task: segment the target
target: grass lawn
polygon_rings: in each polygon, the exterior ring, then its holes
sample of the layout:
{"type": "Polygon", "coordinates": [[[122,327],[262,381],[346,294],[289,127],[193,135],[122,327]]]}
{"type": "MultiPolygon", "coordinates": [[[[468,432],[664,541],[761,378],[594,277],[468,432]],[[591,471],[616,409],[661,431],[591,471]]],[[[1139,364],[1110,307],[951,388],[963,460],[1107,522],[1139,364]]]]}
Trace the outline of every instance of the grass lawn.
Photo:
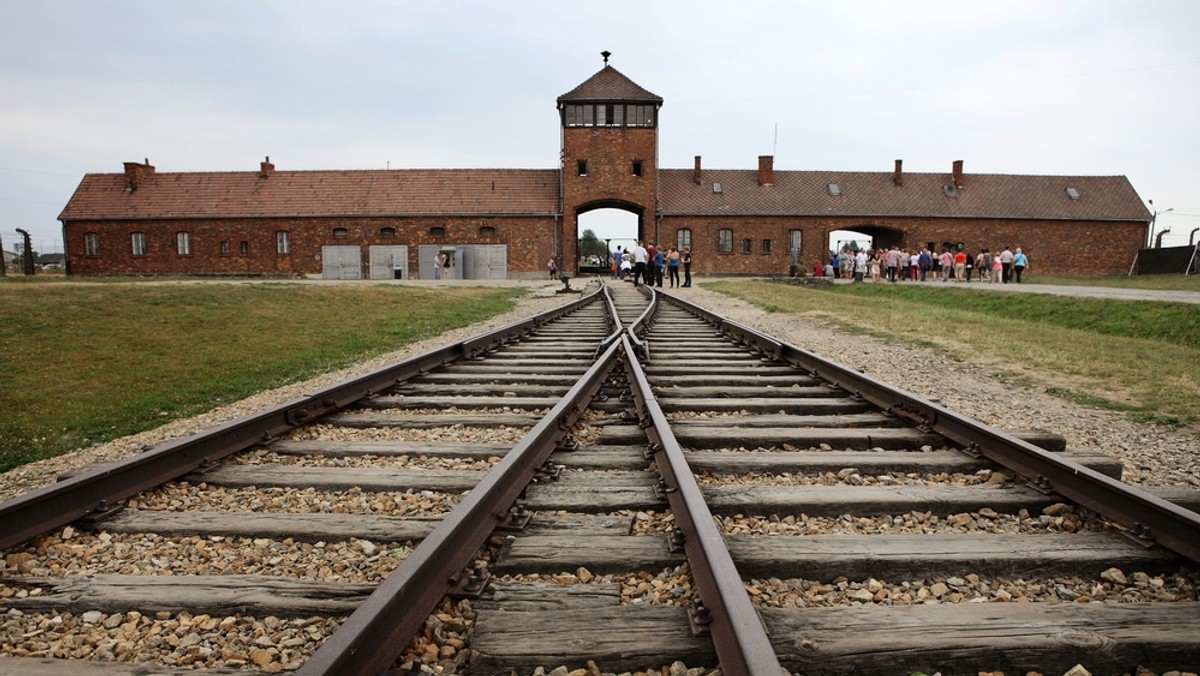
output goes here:
{"type": "Polygon", "coordinates": [[[1200,292],[1200,274],[1183,275],[1178,273],[1168,275],[1119,276],[1107,277],[1043,277],[1039,275],[1025,275],[1022,283],[1077,286],[1092,286],[1122,288],[1164,290],[1200,292]]]}
{"type": "Polygon", "coordinates": [[[1030,294],[984,293],[923,285],[856,284],[817,289],[760,281],[737,281],[705,284],[706,288],[741,298],[772,312],[782,312],[827,320],[844,329],[934,348],[957,359],[985,364],[1002,377],[1039,386],[1055,394],[1090,406],[1126,411],[1133,419],[1200,430],[1200,305],[1178,303],[1117,301],[1030,294]]]}
{"type": "Polygon", "coordinates": [[[290,283],[0,283],[0,307],[4,307],[0,338],[0,472],[33,461],[158,426],[171,419],[189,416],[270,388],[312,377],[511,310],[526,288],[445,287],[433,288],[393,285],[306,285],[290,283]]]}

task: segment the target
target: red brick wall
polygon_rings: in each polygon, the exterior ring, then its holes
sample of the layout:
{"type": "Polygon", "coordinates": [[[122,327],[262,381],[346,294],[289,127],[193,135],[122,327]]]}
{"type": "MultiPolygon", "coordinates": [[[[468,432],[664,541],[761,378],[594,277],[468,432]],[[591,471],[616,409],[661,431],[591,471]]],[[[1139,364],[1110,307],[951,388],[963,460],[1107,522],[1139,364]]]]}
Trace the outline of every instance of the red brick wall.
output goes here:
{"type": "Polygon", "coordinates": [[[362,247],[364,276],[369,269],[368,245],[409,245],[409,269],[414,276],[419,268],[417,247],[422,244],[507,244],[509,276],[539,276],[552,245],[555,225],[554,218],[475,217],[471,218],[333,218],[311,219],[229,219],[158,221],[69,222],[65,228],[69,273],[85,275],[164,274],[211,274],[280,276],[319,276],[322,271],[321,250],[324,245],[358,245],[362,247]],[[191,255],[181,256],[176,253],[176,232],[187,231],[191,236],[191,255]],[[98,256],[85,256],[84,235],[93,231],[101,237],[98,256]],[[131,233],[146,232],[146,256],[132,256],[131,233]],[[289,254],[276,254],[276,231],[289,232],[289,254]],[[481,226],[495,227],[495,236],[486,237],[479,235],[481,226]],[[380,229],[388,227],[395,228],[396,237],[382,237],[380,229]],[[444,227],[445,237],[431,237],[430,228],[444,227]],[[334,238],[332,231],[345,227],[347,236],[334,238]],[[229,242],[229,254],[221,254],[221,241],[229,242]],[[241,242],[247,242],[249,254],[241,254],[241,242]]]}
{"type": "Polygon", "coordinates": [[[857,219],[774,216],[770,217],[713,217],[665,216],[647,237],[672,246],[676,241],[679,228],[692,229],[693,274],[742,275],[788,274],[790,264],[788,230],[799,229],[802,234],[800,262],[811,269],[817,260],[826,260],[829,234],[835,230],[852,230],[873,236],[877,246],[897,245],[911,250],[931,242],[940,247],[943,242],[963,242],[970,253],[977,253],[983,246],[998,252],[1006,246],[1019,247],[1029,256],[1031,273],[1036,274],[1078,276],[1114,275],[1128,272],[1134,255],[1144,240],[1145,224],[1136,222],[1075,222],[986,219],[877,219],[869,222],[857,219]],[[718,231],[723,228],[733,229],[732,253],[718,252],[718,231]],[[742,239],[751,238],[751,253],[742,254],[742,239]],[[763,239],[771,239],[771,254],[762,253],[763,239]]]}
{"type": "Polygon", "coordinates": [[[657,185],[657,128],[569,127],[563,129],[563,220],[561,241],[563,261],[559,269],[574,270],[576,265],[575,242],[578,236],[577,209],[594,205],[642,210],[641,235],[648,237],[656,207],[657,185]],[[577,163],[581,160],[587,161],[587,176],[579,176],[577,163]],[[641,176],[633,176],[633,161],[641,161],[641,176]]]}

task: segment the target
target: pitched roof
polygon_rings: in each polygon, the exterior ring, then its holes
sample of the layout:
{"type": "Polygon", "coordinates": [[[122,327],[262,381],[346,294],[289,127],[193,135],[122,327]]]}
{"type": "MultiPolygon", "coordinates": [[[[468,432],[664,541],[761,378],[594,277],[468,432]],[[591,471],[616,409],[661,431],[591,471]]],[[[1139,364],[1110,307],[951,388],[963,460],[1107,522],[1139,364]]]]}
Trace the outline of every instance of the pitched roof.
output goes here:
{"type": "Polygon", "coordinates": [[[661,105],[663,99],[638,85],[611,66],[606,65],[603,69],[575,88],[557,99],[559,103],[574,101],[610,101],[633,102],[653,102],[661,105]]]}
{"type": "Polygon", "coordinates": [[[58,219],[62,220],[165,218],[246,218],[340,216],[550,215],[558,212],[559,171],[553,170],[496,169],[274,171],[265,176],[259,172],[207,172],[155,173],[145,177],[135,191],[127,191],[125,174],[86,174],[58,219]]]}
{"type": "Polygon", "coordinates": [[[1150,214],[1125,176],[1045,176],[990,174],[966,174],[963,187],[951,198],[943,188],[953,183],[949,173],[903,173],[903,185],[894,185],[892,172],[798,171],[773,171],[773,185],[758,186],[758,170],[702,170],[699,185],[694,182],[694,170],[662,170],[659,175],[660,208],[664,215],[795,215],[861,217],[916,217],[1054,219],[1149,222],[1150,214]],[[1079,198],[1070,197],[1066,189],[1075,188],[1079,198]],[[721,183],[721,193],[714,193],[713,182],[721,183]],[[839,195],[832,195],[829,184],[836,184],[839,195]]]}

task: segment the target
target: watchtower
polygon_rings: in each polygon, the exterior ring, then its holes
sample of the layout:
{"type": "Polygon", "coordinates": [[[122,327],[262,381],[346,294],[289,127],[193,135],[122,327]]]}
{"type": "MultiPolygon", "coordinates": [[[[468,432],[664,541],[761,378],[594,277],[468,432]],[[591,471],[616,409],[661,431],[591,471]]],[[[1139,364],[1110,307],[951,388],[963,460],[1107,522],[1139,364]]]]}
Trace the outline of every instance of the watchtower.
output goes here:
{"type": "Polygon", "coordinates": [[[561,256],[564,270],[576,270],[578,263],[578,218],[580,214],[599,208],[616,208],[635,213],[638,218],[638,238],[646,238],[647,222],[655,216],[658,172],[657,116],[664,100],[644,89],[608,64],[609,52],[604,51],[604,68],[574,89],[557,99],[561,128],[562,224],[557,255],[561,256]]]}

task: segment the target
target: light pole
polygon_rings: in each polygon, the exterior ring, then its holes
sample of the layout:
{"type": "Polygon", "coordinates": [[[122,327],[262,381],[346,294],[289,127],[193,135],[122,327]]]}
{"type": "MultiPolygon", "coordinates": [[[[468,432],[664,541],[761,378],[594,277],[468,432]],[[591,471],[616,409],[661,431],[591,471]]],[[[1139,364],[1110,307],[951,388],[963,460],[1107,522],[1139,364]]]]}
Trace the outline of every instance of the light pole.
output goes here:
{"type": "MultiPolygon", "coordinates": [[[[1146,248],[1150,248],[1152,243],[1154,242],[1154,230],[1156,223],[1157,215],[1164,214],[1173,211],[1173,208],[1169,208],[1161,212],[1154,209],[1153,199],[1148,201],[1152,209],[1152,217],[1150,221],[1149,226],[1146,243],[1146,248]]],[[[1158,240],[1159,242],[1159,246],[1161,246],[1161,235],[1158,240]]]]}

